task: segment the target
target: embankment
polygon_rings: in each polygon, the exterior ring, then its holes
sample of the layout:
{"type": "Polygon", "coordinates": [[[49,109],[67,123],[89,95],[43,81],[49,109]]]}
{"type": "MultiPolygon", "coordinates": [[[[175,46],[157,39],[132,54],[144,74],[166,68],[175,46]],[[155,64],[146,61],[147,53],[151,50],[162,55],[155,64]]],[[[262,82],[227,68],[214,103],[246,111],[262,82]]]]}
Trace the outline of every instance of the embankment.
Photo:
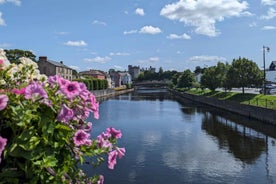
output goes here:
{"type": "Polygon", "coordinates": [[[107,89],[105,90],[95,90],[91,92],[95,95],[95,96],[97,99],[109,97],[114,96],[120,95],[126,93],[128,93],[134,91],[134,89],[128,89],[117,91],[116,91],[113,89],[107,89]]]}
{"type": "Polygon", "coordinates": [[[209,97],[195,95],[189,94],[182,92],[171,90],[171,93],[179,100],[183,99],[183,98],[198,102],[218,108],[235,113],[251,118],[259,120],[269,124],[276,125],[276,110],[253,106],[242,104],[233,101],[221,100],[209,97]]]}

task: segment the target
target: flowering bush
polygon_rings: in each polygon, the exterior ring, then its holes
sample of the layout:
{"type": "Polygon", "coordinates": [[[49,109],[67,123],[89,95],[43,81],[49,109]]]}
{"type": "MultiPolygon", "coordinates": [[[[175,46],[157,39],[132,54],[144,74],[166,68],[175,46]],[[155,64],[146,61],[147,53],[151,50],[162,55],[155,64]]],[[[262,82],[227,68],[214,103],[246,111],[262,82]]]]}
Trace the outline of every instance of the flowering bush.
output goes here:
{"type": "Polygon", "coordinates": [[[88,162],[84,159],[90,157],[95,158],[92,165],[98,165],[104,160],[104,156],[108,155],[108,168],[113,169],[116,162],[116,157],[123,158],[126,149],[117,147],[117,139],[122,137],[121,132],[111,127],[109,128],[95,139],[91,139],[90,135],[92,128],[92,122],[85,122],[92,112],[95,119],[99,118],[98,108],[99,104],[93,94],[87,90],[85,84],[66,80],[58,76],[52,76],[48,78],[44,75],[40,75],[38,69],[37,64],[27,58],[20,58],[21,64],[17,65],[8,63],[2,50],[0,56],[0,179],[1,183],[103,183],[104,179],[102,175],[95,175],[89,178],[85,174],[78,166],[88,162]]]}

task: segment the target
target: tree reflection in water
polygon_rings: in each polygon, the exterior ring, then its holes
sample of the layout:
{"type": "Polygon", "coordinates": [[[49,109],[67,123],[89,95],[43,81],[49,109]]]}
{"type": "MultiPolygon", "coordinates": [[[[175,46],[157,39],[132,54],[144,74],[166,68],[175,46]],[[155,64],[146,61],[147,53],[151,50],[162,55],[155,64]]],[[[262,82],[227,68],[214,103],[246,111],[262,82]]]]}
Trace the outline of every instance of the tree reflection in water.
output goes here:
{"type": "Polygon", "coordinates": [[[225,119],[213,114],[209,113],[205,113],[202,122],[202,129],[206,131],[210,135],[217,139],[220,149],[225,149],[230,153],[234,155],[234,157],[248,164],[253,164],[262,154],[266,149],[266,143],[265,136],[260,135],[259,133],[255,134],[256,132],[247,127],[236,124],[237,123],[230,122],[225,119]]]}

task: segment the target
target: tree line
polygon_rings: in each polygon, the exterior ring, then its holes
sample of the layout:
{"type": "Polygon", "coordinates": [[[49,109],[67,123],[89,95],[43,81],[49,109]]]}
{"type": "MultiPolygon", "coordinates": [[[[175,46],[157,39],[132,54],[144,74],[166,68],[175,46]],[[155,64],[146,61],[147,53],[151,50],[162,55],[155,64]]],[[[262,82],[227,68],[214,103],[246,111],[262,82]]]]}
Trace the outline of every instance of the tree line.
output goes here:
{"type": "Polygon", "coordinates": [[[244,58],[239,57],[238,59],[233,59],[232,64],[226,63],[218,62],[216,66],[212,66],[201,70],[197,67],[194,74],[189,70],[185,70],[184,72],[174,75],[171,81],[173,87],[178,88],[184,88],[199,87],[203,89],[207,88],[213,91],[217,88],[223,88],[226,90],[230,90],[235,87],[241,87],[244,94],[244,87],[257,87],[262,85],[264,81],[263,75],[263,71],[259,69],[256,63],[251,60],[244,58]],[[195,78],[195,74],[201,74],[200,84],[196,82],[195,78]]]}

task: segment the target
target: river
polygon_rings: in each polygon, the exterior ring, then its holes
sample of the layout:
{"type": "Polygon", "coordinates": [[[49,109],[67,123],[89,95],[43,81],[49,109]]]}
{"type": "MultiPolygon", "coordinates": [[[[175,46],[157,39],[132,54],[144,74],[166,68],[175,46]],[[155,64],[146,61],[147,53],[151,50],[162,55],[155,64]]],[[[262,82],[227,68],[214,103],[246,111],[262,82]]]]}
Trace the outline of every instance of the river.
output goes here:
{"type": "Polygon", "coordinates": [[[126,156],[118,160],[114,170],[108,170],[106,161],[96,169],[86,166],[82,167],[91,176],[94,172],[105,175],[105,184],[180,184],[184,183],[201,184],[215,184],[219,183],[224,184],[242,184],[246,183],[251,184],[276,183],[276,127],[263,124],[259,122],[202,105],[193,103],[188,101],[180,103],[172,98],[163,91],[141,90],[139,91],[111,98],[101,101],[100,106],[100,120],[89,119],[93,122],[92,137],[98,135],[108,127],[112,126],[122,131],[123,136],[119,141],[119,146],[126,148],[126,156]]]}

